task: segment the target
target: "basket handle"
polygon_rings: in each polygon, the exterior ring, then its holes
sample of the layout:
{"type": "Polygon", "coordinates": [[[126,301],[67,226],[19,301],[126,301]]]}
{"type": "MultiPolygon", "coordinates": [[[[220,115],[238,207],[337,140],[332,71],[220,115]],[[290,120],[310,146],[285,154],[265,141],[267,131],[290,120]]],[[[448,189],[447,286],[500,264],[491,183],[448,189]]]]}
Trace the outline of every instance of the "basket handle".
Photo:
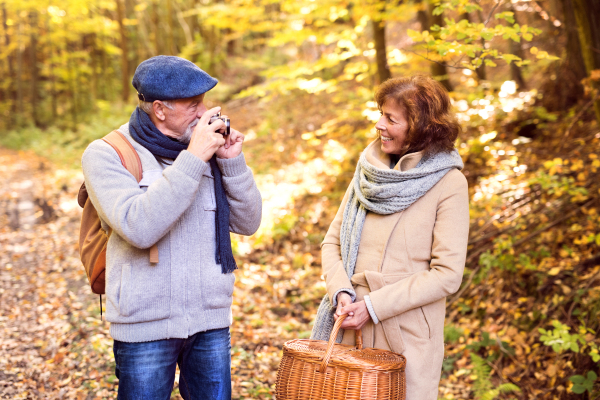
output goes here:
{"type": "MultiPolygon", "coordinates": [[[[329,361],[332,355],[334,349],[334,345],[340,328],[344,320],[347,318],[348,314],[344,314],[339,317],[336,321],[332,330],[328,343],[326,352],[321,364],[319,368],[319,372],[323,373],[326,369],[329,361]]],[[[363,346],[362,336],[362,332],[359,328],[355,333],[356,347],[357,345],[358,350],[362,350],[363,346]]]]}

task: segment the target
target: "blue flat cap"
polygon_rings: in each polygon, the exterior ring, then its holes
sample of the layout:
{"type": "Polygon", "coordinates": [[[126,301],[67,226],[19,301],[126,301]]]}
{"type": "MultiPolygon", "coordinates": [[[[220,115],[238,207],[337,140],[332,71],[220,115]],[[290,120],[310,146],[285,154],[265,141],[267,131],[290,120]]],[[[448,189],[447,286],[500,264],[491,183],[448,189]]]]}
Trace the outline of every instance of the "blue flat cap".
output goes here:
{"type": "Polygon", "coordinates": [[[164,56],[160,55],[146,60],[139,64],[133,77],[132,84],[138,93],[138,98],[143,101],[150,102],[157,100],[173,100],[187,98],[197,96],[210,90],[218,83],[217,79],[212,77],[193,63],[183,58],[172,56],[164,56]]]}

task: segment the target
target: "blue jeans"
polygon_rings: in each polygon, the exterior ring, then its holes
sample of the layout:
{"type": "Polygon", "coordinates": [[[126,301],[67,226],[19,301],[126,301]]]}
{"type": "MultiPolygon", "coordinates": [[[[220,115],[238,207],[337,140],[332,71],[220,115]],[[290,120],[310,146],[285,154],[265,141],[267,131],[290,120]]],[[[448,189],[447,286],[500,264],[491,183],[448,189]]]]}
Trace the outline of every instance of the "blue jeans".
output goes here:
{"type": "Polygon", "coordinates": [[[133,343],[114,341],[114,353],[116,364],[116,375],[119,380],[118,399],[127,400],[169,400],[172,391],[177,363],[180,369],[179,390],[185,400],[199,399],[204,400],[231,400],[231,373],[230,336],[229,327],[197,333],[186,339],[168,339],[149,342],[133,343]]]}

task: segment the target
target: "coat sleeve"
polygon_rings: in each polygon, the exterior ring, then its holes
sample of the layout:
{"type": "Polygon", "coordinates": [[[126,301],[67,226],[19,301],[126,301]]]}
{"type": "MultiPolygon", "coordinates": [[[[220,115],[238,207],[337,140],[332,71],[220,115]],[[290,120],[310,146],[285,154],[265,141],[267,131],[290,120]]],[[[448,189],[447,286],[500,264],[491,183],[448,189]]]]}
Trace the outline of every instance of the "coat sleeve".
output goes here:
{"type": "Polygon", "coordinates": [[[469,220],[468,188],[466,179],[460,171],[449,176],[441,182],[444,186],[437,203],[437,211],[433,234],[430,265],[429,270],[417,272],[409,277],[369,293],[372,306],[379,320],[384,320],[403,313],[414,308],[434,302],[454,293],[459,289],[462,280],[466,257],[468,238],[469,220]]]}
{"type": "Polygon", "coordinates": [[[217,158],[217,163],[222,173],[223,184],[228,200],[230,208],[230,232],[248,236],[254,234],[258,229],[260,225],[262,214],[262,199],[251,170],[246,164],[243,152],[236,157],[229,159],[221,159],[217,158]]]}
{"type": "Polygon", "coordinates": [[[341,291],[346,291],[351,295],[353,302],[356,296],[353,287],[344,267],[342,261],[340,239],[340,232],[344,209],[348,200],[351,184],[344,196],[335,217],[330,226],[321,246],[322,262],[322,269],[325,279],[327,292],[330,298],[332,305],[337,306],[337,294],[341,291]]]}
{"type": "Polygon", "coordinates": [[[164,170],[161,178],[155,181],[144,191],[133,176],[123,167],[115,150],[105,142],[98,140],[89,145],[82,157],[82,167],[88,194],[100,218],[108,224],[114,231],[132,246],[143,249],[151,247],[165,235],[195,199],[203,172],[208,165],[188,151],[182,151],[173,164],[164,170]]]}

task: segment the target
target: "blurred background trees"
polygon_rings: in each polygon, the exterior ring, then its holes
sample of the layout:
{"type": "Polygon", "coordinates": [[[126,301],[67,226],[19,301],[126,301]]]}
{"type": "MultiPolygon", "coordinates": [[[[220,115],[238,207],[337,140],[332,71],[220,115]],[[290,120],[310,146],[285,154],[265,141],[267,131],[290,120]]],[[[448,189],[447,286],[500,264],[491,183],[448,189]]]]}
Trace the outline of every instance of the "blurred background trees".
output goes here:
{"type": "Polygon", "coordinates": [[[0,91],[0,129],[7,130],[26,125],[45,127],[56,123],[74,127],[102,102],[129,101],[133,92],[130,81],[137,65],[143,60],[159,54],[182,55],[224,81],[219,98],[228,100],[243,89],[253,88],[251,94],[298,89],[316,92],[358,85],[367,88],[370,94],[377,83],[396,75],[415,72],[413,66],[421,58],[429,63],[429,72],[451,90],[462,82],[464,69],[474,70],[476,81],[491,81],[499,77],[515,81],[518,87],[525,87],[528,72],[523,70],[534,60],[540,67],[564,54],[570,83],[554,82],[561,86],[583,90],[580,81],[600,67],[598,5],[592,0],[560,0],[529,2],[455,0],[442,3],[426,0],[384,2],[379,0],[335,1],[207,0],[122,0],[8,1],[0,1],[0,35],[3,44],[0,59],[1,84],[0,91]]]}
{"type": "MultiPolygon", "coordinates": [[[[240,263],[233,328],[235,388],[240,398],[269,398],[273,392],[274,372],[283,340],[307,335],[323,290],[318,248],[354,171],[359,152],[375,137],[374,122],[381,116],[373,99],[377,86],[388,78],[421,73],[432,75],[448,89],[463,131],[456,144],[464,162],[471,199],[471,229],[465,277],[460,291],[448,300],[446,350],[440,398],[596,399],[600,394],[600,320],[600,157],[600,3],[595,0],[62,0],[0,0],[0,146],[32,150],[78,172],[80,155],[87,144],[126,122],[137,101],[130,81],[139,62],[161,53],[186,57],[221,81],[206,97],[208,105],[222,105],[235,127],[246,134],[245,152],[264,197],[263,223],[252,239],[233,237],[234,252],[240,263]]],[[[74,214],[60,211],[57,200],[45,199],[56,212],[75,224],[74,214]]],[[[12,204],[18,192],[6,189],[0,204],[12,204]]],[[[56,199],[75,185],[55,184],[56,199]]],[[[49,180],[62,182],[62,172],[49,180]]]]}

